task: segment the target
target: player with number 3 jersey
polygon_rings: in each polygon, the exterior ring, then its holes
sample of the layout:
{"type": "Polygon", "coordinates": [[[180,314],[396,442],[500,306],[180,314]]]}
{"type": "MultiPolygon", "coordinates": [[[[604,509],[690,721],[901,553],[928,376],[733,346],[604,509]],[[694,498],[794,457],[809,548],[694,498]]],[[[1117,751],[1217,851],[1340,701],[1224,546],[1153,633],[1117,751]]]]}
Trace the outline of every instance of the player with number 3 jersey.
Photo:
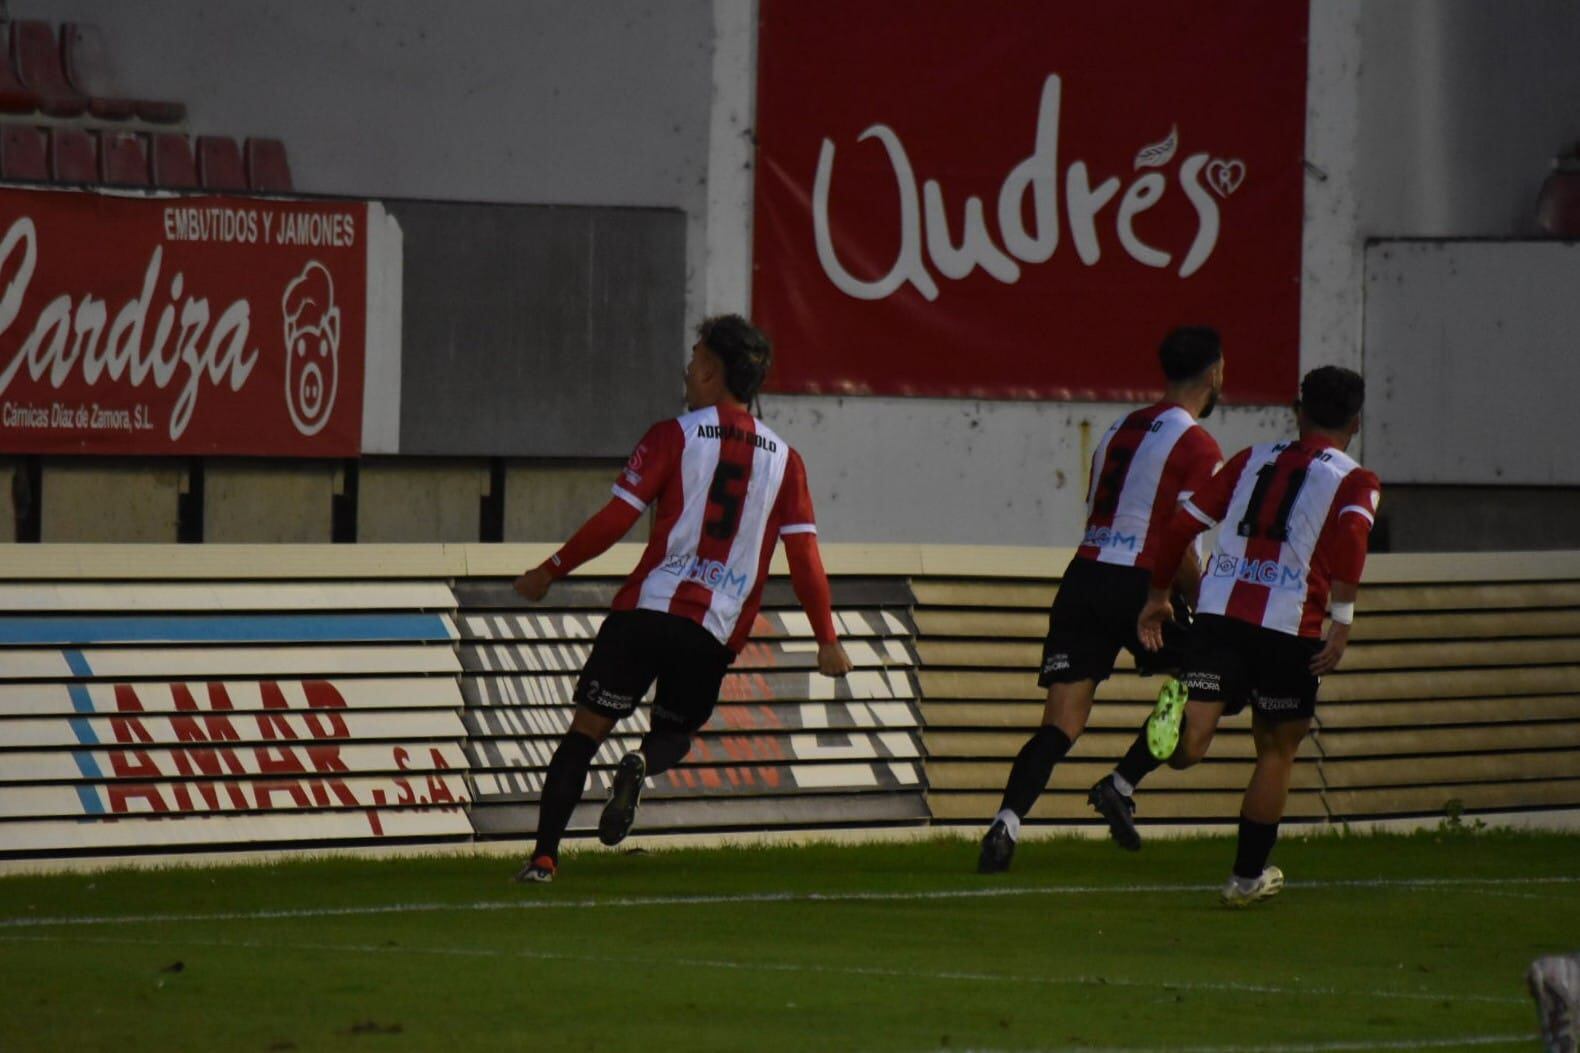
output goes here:
{"type": "Polygon", "coordinates": [[[1189,701],[1164,698],[1118,769],[1132,784],[1163,763],[1185,769],[1204,757],[1221,717],[1251,707],[1257,761],[1242,803],[1237,858],[1221,900],[1240,907],[1279,892],[1283,873],[1267,863],[1281,821],[1296,752],[1311,725],[1321,676],[1337,668],[1346,647],[1371,530],[1380,501],[1380,481],[1345,452],[1359,427],[1365,385],[1358,373],[1325,366],[1305,376],[1298,405],[1299,437],[1291,441],[1257,445],[1237,453],[1209,484],[1183,503],[1162,538],[1148,601],[1138,621],[1137,633],[1150,649],[1165,645],[1160,628],[1170,618],[1169,579],[1190,540],[1206,528],[1222,524],[1216,547],[1204,567],[1195,623],[1181,676],[1189,701]]]}
{"type": "Polygon", "coordinates": [[[653,425],[638,444],[613,488],[613,498],[547,561],[518,578],[515,589],[531,601],[541,600],[553,582],[618,542],[647,508],[655,508],[650,537],[642,557],[614,600],[575,688],[576,712],[549,765],[541,798],[536,846],[517,880],[549,882],[557,871],[559,843],[582,794],[591,760],[617,721],[630,714],[656,680],[651,726],[639,749],[621,757],[598,826],[604,844],[620,843],[632,827],[644,780],[678,764],[712,713],[727,669],[745,644],[757,614],[774,547],[784,539],[794,592],[806,611],[818,644],[818,668],[825,676],[843,676],[852,666],[836,636],[804,465],[786,442],[747,410],[772,363],[768,339],[740,316],[728,315],[704,321],[685,374],[688,414],[653,425]]]}
{"type": "MultiPolygon", "coordinates": [[[[1111,675],[1120,650],[1130,650],[1145,673],[1178,665],[1177,626],[1169,624],[1170,645],[1160,656],[1147,653],[1135,633],[1135,620],[1144,602],[1163,532],[1180,502],[1209,480],[1222,458],[1218,444],[1196,420],[1209,415],[1222,389],[1224,370],[1219,334],[1209,328],[1185,327],[1171,331],[1158,349],[1167,385],[1163,401],[1126,414],[1109,428],[1093,453],[1085,530],[1052,604],[1038,683],[1048,691],[1041,725],[1020,750],[1009,773],[1000,809],[982,840],[977,871],[999,873],[1010,867],[1021,823],[1049,781],[1053,770],[1085,728],[1098,685],[1111,675]]],[[[1106,820],[1116,841],[1131,850],[1140,846],[1131,815],[1133,805],[1108,776],[1091,789],[1087,800],[1106,820]]]]}

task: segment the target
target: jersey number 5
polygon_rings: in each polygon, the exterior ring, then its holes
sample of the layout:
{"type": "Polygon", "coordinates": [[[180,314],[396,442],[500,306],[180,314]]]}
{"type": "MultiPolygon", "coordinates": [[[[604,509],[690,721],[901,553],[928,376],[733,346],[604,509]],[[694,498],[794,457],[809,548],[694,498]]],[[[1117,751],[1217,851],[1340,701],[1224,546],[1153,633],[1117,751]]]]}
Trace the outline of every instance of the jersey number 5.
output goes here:
{"type": "Polygon", "coordinates": [[[736,492],[735,484],[745,477],[746,471],[743,465],[720,460],[709,488],[708,503],[714,510],[705,523],[705,529],[708,535],[717,540],[730,540],[738,528],[744,494],[736,492]]]}

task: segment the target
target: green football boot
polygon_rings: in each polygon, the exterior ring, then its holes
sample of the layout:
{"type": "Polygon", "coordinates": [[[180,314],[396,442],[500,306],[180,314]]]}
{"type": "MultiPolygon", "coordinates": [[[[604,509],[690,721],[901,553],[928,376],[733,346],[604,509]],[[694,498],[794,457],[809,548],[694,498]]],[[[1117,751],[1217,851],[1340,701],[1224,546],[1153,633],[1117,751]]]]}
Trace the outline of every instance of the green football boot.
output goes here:
{"type": "Polygon", "coordinates": [[[1179,680],[1170,677],[1160,691],[1153,712],[1146,722],[1146,732],[1149,751],[1158,761],[1167,761],[1178,746],[1185,707],[1189,695],[1188,690],[1179,680]]]}

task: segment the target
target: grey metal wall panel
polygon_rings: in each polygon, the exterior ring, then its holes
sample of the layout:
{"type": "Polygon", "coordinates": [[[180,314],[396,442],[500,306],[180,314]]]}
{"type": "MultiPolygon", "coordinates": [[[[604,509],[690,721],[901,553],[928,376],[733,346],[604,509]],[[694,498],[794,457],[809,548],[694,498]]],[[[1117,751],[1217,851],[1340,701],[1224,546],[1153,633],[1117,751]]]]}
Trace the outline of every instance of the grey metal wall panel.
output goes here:
{"type": "Polygon", "coordinates": [[[408,455],[552,457],[623,457],[652,421],[683,411],[681,373],[685,359],[685,214],[662,209],[553,207],[388,201],[404,233],[403,350],[400,453],[408,455]]]}
{"type": "Polygon", "coordinates": [[[1560,242],[1378,241],[1366,250],[1365,365],[1369,394],[1363,414],[1363,461],[1383,479],[1385,512],[1388,483],[1580,485],[1580,460],[1574,456],[1573,413],[1567,394],[1580,386],[1580,358],[1572,351],[1580,321],[1580,244],[1560,242]]]}

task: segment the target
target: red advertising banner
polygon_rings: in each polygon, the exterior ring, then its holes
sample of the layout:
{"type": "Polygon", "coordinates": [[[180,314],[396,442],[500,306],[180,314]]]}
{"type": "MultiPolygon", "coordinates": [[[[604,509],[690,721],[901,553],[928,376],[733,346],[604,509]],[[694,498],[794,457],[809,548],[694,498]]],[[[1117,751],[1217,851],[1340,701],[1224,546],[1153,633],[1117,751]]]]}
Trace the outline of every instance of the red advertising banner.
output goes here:
{"type": "Polygon", "coordinates": [[[760,0],[753,314],[777,344],[775,387],[788,392],[1053,399],[1136,399],[1162,387],[1155,350],[1166,329],[1183,324],[1214,325],[1225,336],[1228,398],[1243,402],[1288,402],[1298,374],[1307,13],[1305,0],[1133,0],[1107,4],[845,0],[760,0]]]}
{"type": "Polygon", "coordinates": [[[151,197],[83,192],[4,189],[0,191],[0,449],[7,453],[194,454],[342,457],[360,453],[366,341],[368,205],[355,202],[311,202],[209,197],[151,197]]]}

